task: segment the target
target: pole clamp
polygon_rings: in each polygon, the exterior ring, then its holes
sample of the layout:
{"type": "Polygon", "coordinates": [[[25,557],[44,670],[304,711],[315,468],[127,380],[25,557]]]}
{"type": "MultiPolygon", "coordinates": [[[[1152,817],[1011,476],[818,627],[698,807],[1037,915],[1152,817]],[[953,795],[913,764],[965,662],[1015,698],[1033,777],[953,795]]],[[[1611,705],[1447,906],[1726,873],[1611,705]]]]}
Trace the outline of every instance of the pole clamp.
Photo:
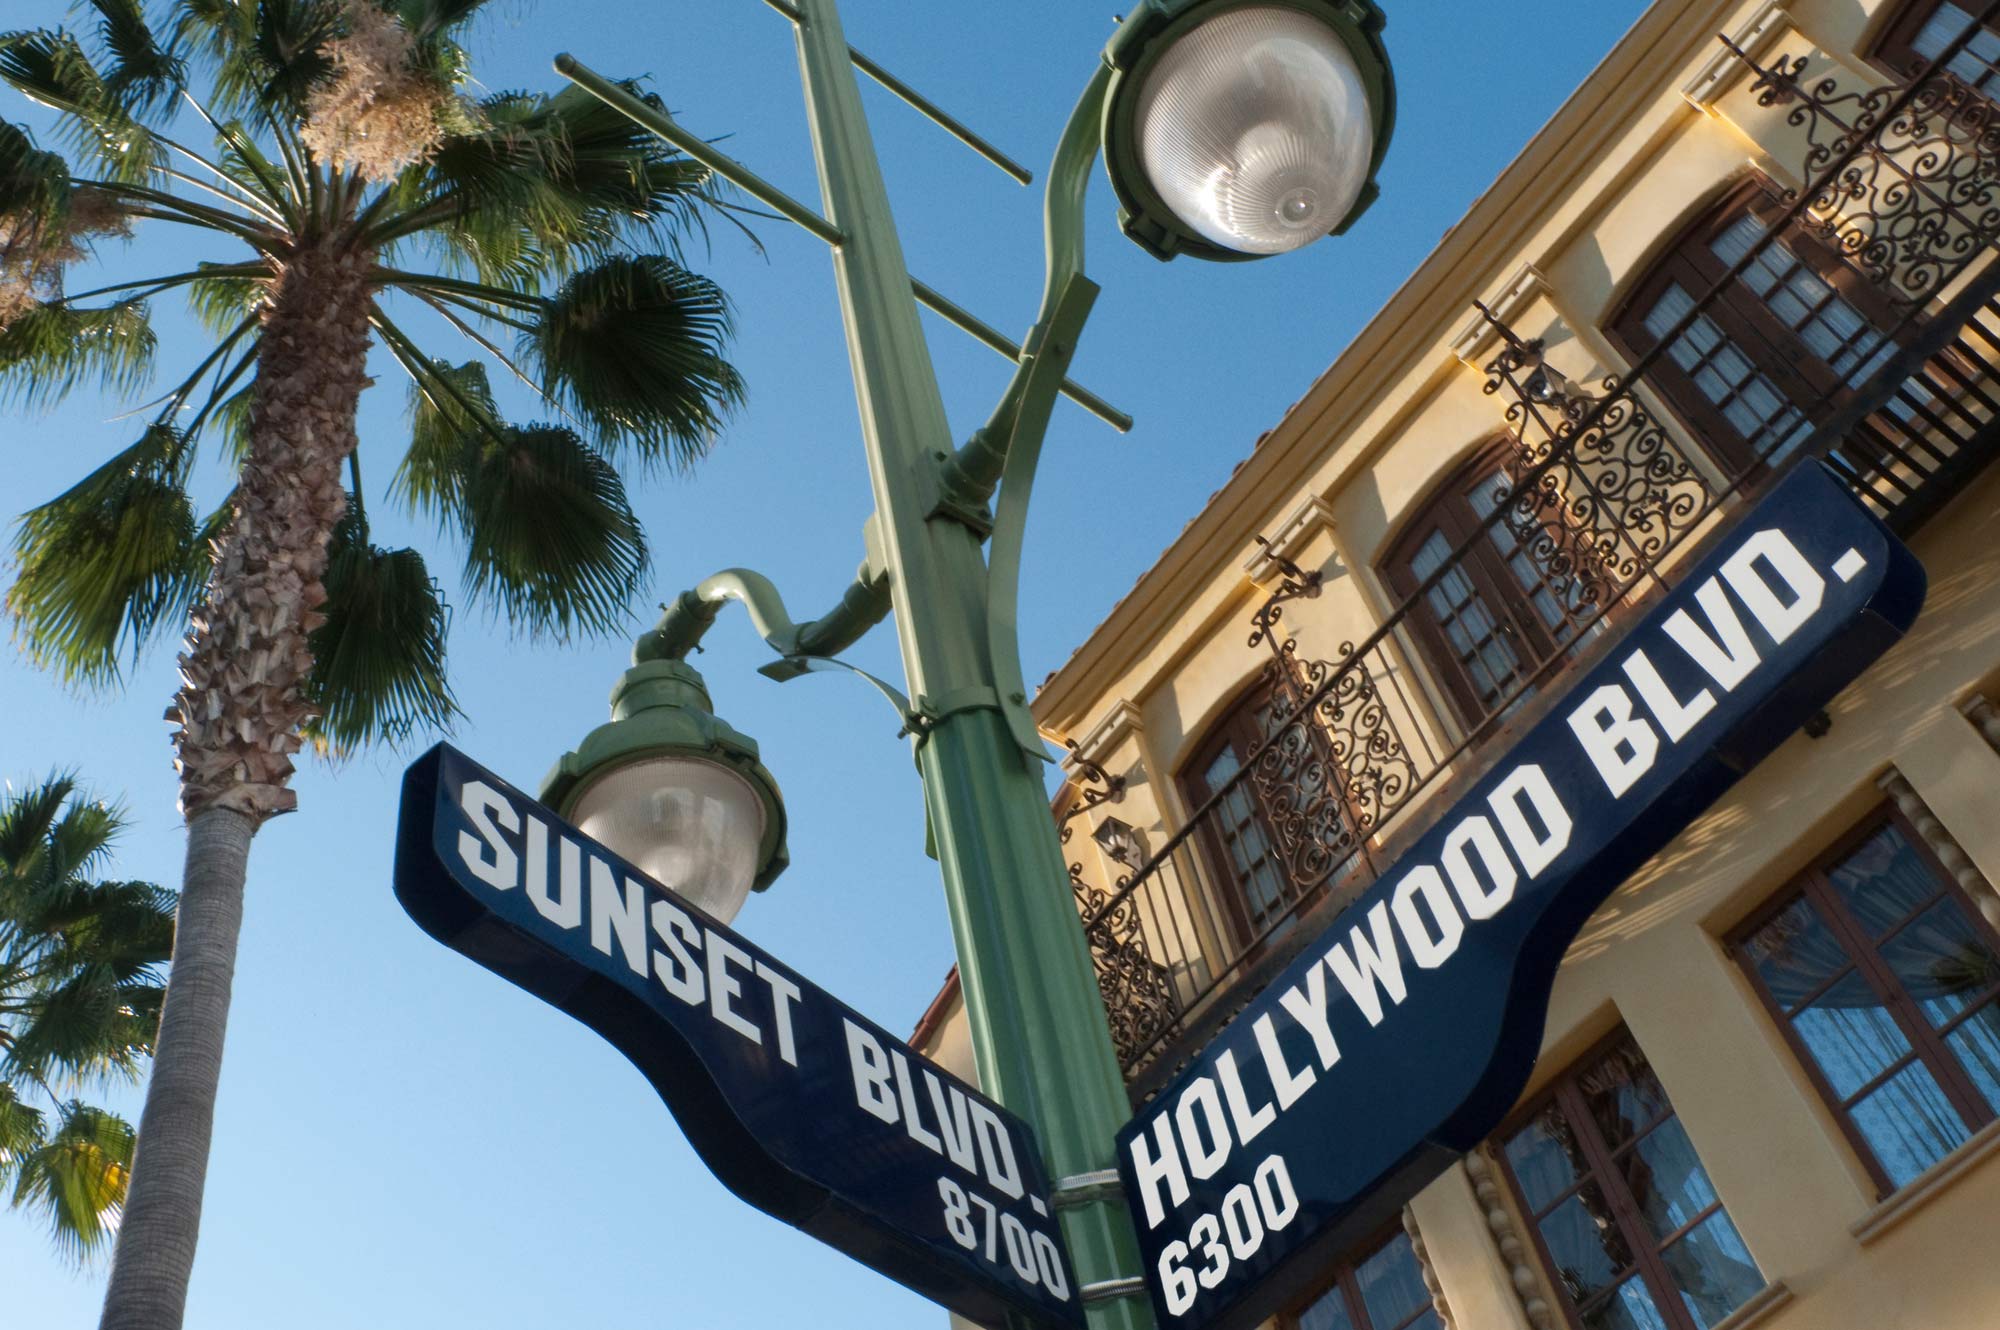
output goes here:
{"type": "Polygon", "coordinates": [[[1084,1285],[1079,1289],[1080,1300],[1086,1305],[1116,1299],[1147,1296],[1147,1289],[1144,1277],[1132,1276],[1111,1279],[1084,1285]]]}
{"type": "Polygon", "coordinates": [[[1050,1200],[1058,1211],[1108,1201],[1122,1199],[1123,1189],[1117,1169],[1102,1169],[1061,1178],[1051,1189],[1050,1200]]]}

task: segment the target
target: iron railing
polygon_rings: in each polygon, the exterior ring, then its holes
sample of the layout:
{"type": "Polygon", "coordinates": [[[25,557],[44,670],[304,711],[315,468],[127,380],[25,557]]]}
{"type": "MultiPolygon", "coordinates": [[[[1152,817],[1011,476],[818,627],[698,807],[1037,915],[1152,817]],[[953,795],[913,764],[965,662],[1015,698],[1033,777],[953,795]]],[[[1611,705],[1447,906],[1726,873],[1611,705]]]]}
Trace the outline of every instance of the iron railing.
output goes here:
{"type": "MultiPolygon", "coordinates": [[[[2000,120],[1967,41],[2000,6],[1992,0],[1978,22],[1905,83],[1850,92],[1834,76],[1809,80],[1804,59],[1762,65],[1726,38],[1723,44],[1754,73],[1758,103],[1782,109],[1801,146],[1804,187],[1775,197],[1760,238],[1625,373],[1585,389],[1548,366],[1540,340],[1521,337],[1480,306],[1501,340],[1486,376],[1514,447],[1488,518],[1363,639],[1317,654],[1286,628],[1285,606],[1320,593],[1320,577],[1280,559],[1281,585],[1252,617],[1251,646],[1268,646],[1269,719],[1262,742],[1165,843],[1106,886],[1077,864],[1070,871],[1119,1054],[1136,1096],[1162,1083],[1184,1052],[1224,1023],[1424,825],[1425,792],[1478,771],[1486,739],[1553,704],[1549,681],[1576,661],[1610,649],[1626,611],[1672,583],[1677,567],[1727,530],[1742,502],[1794,465],[1823,458],[1891,525],[1907,532],[1933,513],[2000,445],[2000,267],[1986,261],[2000,246],[2000,120]],[[1732,468],[1654,404],[1647,380],[1663,362],[1685,370],[1714,348],[1707,314],[1791,227],[1820,238],[1887,309],[1849,350],[1850,382],[1809,412],[1779,413],[1749,435],[1747,460],[1732,468]],[[1485,541],[1524,551],[1561,613],[1509,638],[1523,665],[1512,684],[1473,715],[1442,703],[1411,634],[1430,597],[1485,541]],[[1274,899],[1277,909],[1224,909],[1230,891],[1274,899]],[[1256,846],[1227,833],[1253,815],[1263,830],[1256,846]]],[[[1116,796],[1115,782],[1088,768],[1080,810],[1116,796]]],[[[1495,613],[1531,615],[1525,600],[1495,613]]]]}

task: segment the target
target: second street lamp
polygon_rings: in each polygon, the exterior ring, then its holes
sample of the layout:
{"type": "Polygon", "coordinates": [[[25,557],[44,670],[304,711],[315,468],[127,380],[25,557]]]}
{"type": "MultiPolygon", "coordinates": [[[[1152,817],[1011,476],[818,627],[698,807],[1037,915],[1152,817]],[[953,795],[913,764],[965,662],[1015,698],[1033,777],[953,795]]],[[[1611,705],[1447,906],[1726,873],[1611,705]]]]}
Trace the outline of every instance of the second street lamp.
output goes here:
{"type": "MultiPolygon", "coordinates": [[[[563,56],[559,71],[831,245],[876,509],[862,571],[833,612],[794,626],[768,581],[740,570],[709,579],[671,604],[653,640],[662,660],[681,664],[726,600],[741,600],[780,660],[764,672],[785,679],[827,661],[894,608],[908,695],[875,681],[896,702],[914,746],[946,892],[980,1087],[1035,1127],[1093,1330],[1136,1330],[1151,1323],[1132,1230],[1113,1170],[1113,1136],[1131,1112],[1041,780],[1047,750],[1027,709],[1015,626],[1027,502],[1050,413],[1059,393],[1090,401],[1064,377],[1097,289],[1083,274],[1084,194],[1101,146],[1132,237],[1160,257],[1246,258],[1286,250],[1343,227],[1367,202],[1393,119],[1393,86],[1379,38],[1381,12],[1367,0],[1144,0],[1120,26],[1064,129],[1045,187],[1046,277],[1036,323],[1013,357],[1017,368],[986,426],[955,450],[916,307],[920,300],[999,348],[1012,343],[910,278],[852,71],[863,60],[846,45],[834,0],[766,0],[794,23],[823,199],[823,216],[713,149],[657,107],[563,56]]],[[[980,139],[894,83],[911,102],[992,157],[980,139]]],[[[592,737],[606,752],[636,758],[638,748],[592,737]]]]}

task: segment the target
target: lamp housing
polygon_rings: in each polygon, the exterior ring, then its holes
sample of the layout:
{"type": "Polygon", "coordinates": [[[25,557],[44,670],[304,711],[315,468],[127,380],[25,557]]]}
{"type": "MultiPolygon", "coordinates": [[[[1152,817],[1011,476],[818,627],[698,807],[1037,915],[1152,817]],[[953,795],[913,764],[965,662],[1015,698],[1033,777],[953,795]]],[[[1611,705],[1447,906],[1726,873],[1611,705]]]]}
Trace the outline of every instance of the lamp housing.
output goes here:
{"type": "Polygon", "coordinates": [[[701,674],[683,660],[650,658],[645,640],[611,695],[612,720],[594,729],[576,749],[563,755],[541,783],[540,798],[558,814],[724,924],[731,921],[751,892],[765,890],[788,865],[785,811],[776,781],[760,762],[757,743],[715,716],[701,674]]]}
{"type": "Polygon", "coordinates": [[[1347,230],[1380,194],[1374,179],[1391,139],[1395,112],[1393,75],[1381,35],[1386,18],[1374,0],[1142,0],[1117,30],[1102,56],[1113,77],[1104,103],[1103,140],[1106,168],[1120,207],[1120,229],[1162,261],[1183,254],[1214,260],[1241,261],[1281,253],[1347,230]]]}

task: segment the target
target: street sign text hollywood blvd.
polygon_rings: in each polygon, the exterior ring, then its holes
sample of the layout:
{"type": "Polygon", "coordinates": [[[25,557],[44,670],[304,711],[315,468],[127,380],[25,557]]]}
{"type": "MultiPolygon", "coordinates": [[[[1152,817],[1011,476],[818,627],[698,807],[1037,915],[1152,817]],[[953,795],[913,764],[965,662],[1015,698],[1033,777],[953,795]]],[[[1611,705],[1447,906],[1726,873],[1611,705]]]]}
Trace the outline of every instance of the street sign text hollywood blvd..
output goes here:
{"type": "Polygon", "coordinates": [[[409,914],[432,936],[585,1023],[613,1044],[647,1076],[706,1163],[736,1195],[975,1322],[998,1326],[1014,1318],[1078,1328],[1084,1321],[1038,1150],[1028,1125],[556,817],[550,810],[451,748],[440,744],[417,761],[405,776],[395,871],[395,891],[409,914]]]}
{"type": "Polygon", "coordinates": [[[1119,1135],[1118,1155],[1162,1329],[1241,1330],[1308,1292],[1334,1258],[1388,1222],[1412,1195],[1500,1125],[1532,1072],[1557,965],[1585,922],[1614,889],[1908,630],[1924,600],[1923,568],[1827,471],[1810,463],[1786,478],[1706,557],[1369,888],[1347,906],[1119,1135]]]}

